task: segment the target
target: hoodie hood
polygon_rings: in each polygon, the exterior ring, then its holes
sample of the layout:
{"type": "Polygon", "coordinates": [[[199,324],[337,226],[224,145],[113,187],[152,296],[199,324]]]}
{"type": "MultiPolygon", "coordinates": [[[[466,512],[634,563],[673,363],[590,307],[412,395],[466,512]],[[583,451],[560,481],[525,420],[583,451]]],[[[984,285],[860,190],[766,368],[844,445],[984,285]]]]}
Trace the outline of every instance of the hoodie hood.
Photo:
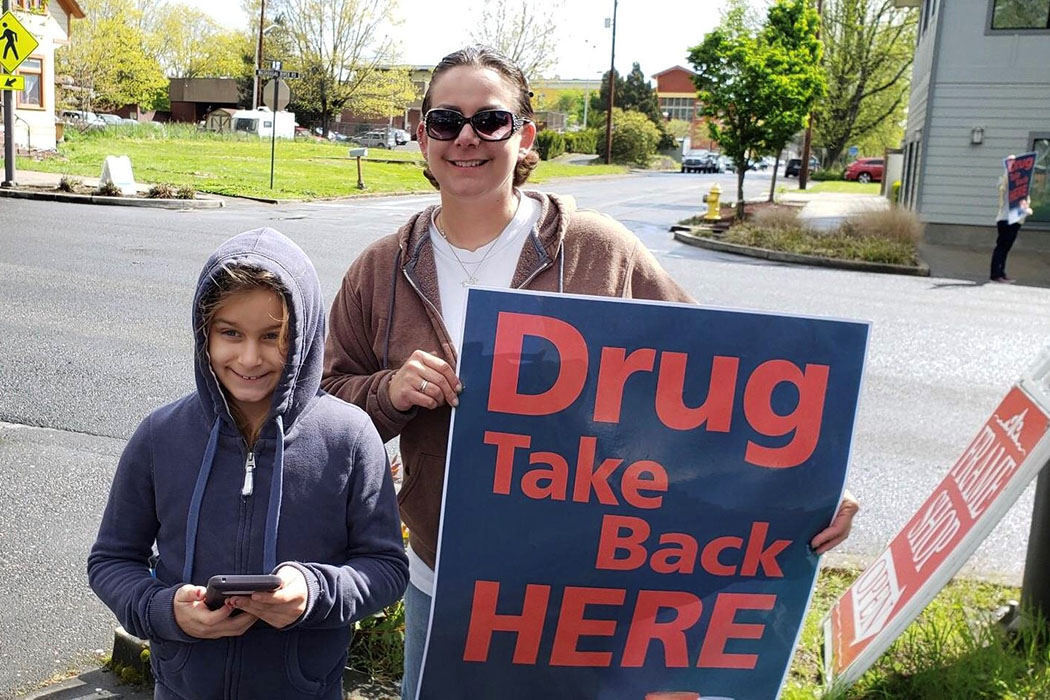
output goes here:
{"type": "Polygon", "coordinates": [[[208,336],[201,310],[201,300],[214,289],[216,276],[224,266],[243,265],[265,269],[279,278],[288,307],[288,354],[283,372],[273,394],[269,420],[276,416],[281,416],[284,430],[288,430],[319,390],[323,366],[325,314],[318,276],[310,259],[293,241],[272,228],[259,228],[239,234],[222,243],[209,258],[200,275],[194,295],[192,317],[195,340],[195,377],[198,393],[207,422],[212,425],[218,417],[236,430],[236,425],[229,410],[226,398],[211,368],[208,352],[208,336]]]}

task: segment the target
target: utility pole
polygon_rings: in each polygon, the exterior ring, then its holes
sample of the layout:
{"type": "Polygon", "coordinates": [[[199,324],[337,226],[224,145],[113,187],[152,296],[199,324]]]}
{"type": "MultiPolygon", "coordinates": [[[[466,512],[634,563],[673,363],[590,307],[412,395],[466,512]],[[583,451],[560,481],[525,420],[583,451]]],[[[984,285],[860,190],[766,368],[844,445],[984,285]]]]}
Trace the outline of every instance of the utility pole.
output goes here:
{"type": "MultiPolygon", "coordinates": [[[[265,0],[260,0],[260,12],[256,53],[255,69],[262,68],[264,26],[265,18],[265,0]]],[[[252,109],[257,109],[260,102],[260,76],[255,74],[253,85],[252,109]]]]}
{"type": "MultiPolygon", "coordinates": [[[[805,190],[808,184],[809,170],[809,165],[811,154],[812,128],[813,126],[813,115],[811,110],[808,121],[808,123],[804,136],[803,149],[799,171],[798,180],[800,190],[805,190]]],[[[823,19],[822,8],[823,0],[817,0],[817,10],[821,24],[823,19]]],[[[819,41],[820,35],[820,28],[818,24],[817,38],[819,41]]]]}
{"type": "Polygon", "coordinates": [[[618,0],[614,0],[614,10],[612,20],[612,25],[611,58],[609,76],[609,98],[607,114],[606,135],[606,150],[605,163],[610,165],[611,161],[612,133],[612,113],[614,104],[615,90],[615,49],[616,27],[616,17],[618,0]]]}
{"type": "MultiPolygon", "coordinates": [[[[14,114],[15,92],[11,90],[3,90],[3,112],[5,133],[4,150],[5,176],[0,186],[12,188],[15,184],[15,137],[14,114]]],[[[10,0],[2,0],[2,14],[10,11],[10,0]]]]}

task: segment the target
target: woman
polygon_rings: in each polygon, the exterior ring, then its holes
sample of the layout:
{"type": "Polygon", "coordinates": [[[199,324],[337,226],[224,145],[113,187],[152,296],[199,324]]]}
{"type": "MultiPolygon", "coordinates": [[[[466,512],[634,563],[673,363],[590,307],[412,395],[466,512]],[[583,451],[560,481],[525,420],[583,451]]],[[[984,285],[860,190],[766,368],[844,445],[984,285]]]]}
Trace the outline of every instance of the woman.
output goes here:
{"type": "MultiPolygon", "coordinates": [[[[402,516],[410,531],[410,585],[406,595],[405,673],[402,697],[414,697],[428,623],[450,415],[462,387],[453,370],[463,324],[463,300],[467,286],[475,285],[683,302],[693,301],[663,270],[640,241],[615,220],[592,211],[577,210],[571,198],[519,190],[539,159],[531,147],[536,134],[528,85],[521,71],[503,56],[485,47],[470,47],[446,56],[436,67],[422,106],[424,117],[417,136],[427,167],[424,173],[440,192],[441,203],[415,214],[398,233],[373,243],[350,267],[332,307],[323,388],[368,410],[385,440],[400,434],[406,477],[399,496],[402,516]]],[[[833,546],[846,537],[855,505],[841,509],[834,525],[814,539],[813,546],[833,546]]]]}

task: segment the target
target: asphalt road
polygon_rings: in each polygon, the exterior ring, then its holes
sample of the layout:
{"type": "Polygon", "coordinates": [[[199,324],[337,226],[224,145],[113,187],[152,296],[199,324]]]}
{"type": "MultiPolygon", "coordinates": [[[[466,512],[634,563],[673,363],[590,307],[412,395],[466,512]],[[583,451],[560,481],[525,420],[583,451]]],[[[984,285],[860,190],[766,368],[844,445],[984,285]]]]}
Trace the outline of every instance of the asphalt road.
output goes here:
{"type": "MultiPolygon", "coordinates": [[[[437,195],[272,206],[235,200],[224,210],[179,212],[0,199],[0,422],[0,459],[4,465],[3,506],[0,510],[0,573],[15,602],[0,609],[0,696],[7,695],[109,646],[113,620],[87,589],[84,565],[123,441],[149,410],[193,389],[189,303],[199,267],[218,242],[242,230],[269,224],[295,239],[315,260],[326,296],[330,300],[346,267],[369,242],[393,229],[437,195]]],[[[839,550],[862,559],[873,556],[910,516],[977,431],[1012,382],[1035,357],[1050,331],[1050,291],[1045,289],[860,273],[773,264],[703,251],[673,242],[666,227],[701,210],[700,197],[717,178],[725,192],[735,187],[732,177],[647,173],[632,177],[561,181],[550,188],[620,219],[639,235],[676,279],[704,304],[870,321],[872,328],[849,486],[864,504],[851,539],[839,550]]],[[[970,571],[1017,581],[1022,572],[1031,488],[970,562],[970,571]]],[[[749,198],[768,191],[768,174],[749,174],[749,198]]]]}

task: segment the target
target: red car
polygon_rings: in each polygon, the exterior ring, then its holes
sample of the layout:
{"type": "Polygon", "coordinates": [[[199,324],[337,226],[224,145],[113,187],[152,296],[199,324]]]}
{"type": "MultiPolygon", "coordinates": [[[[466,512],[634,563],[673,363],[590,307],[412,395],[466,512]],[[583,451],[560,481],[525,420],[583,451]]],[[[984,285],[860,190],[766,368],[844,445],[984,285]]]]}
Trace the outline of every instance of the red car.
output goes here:
{"type": "Polygon", "coordinates": [[[852,163],[845,169],[844,176],[845,180],[855,180],[862,183],[881,182],[883,178],[884,168],[884,159],[880,158],[860,158],[852,163]]]}

